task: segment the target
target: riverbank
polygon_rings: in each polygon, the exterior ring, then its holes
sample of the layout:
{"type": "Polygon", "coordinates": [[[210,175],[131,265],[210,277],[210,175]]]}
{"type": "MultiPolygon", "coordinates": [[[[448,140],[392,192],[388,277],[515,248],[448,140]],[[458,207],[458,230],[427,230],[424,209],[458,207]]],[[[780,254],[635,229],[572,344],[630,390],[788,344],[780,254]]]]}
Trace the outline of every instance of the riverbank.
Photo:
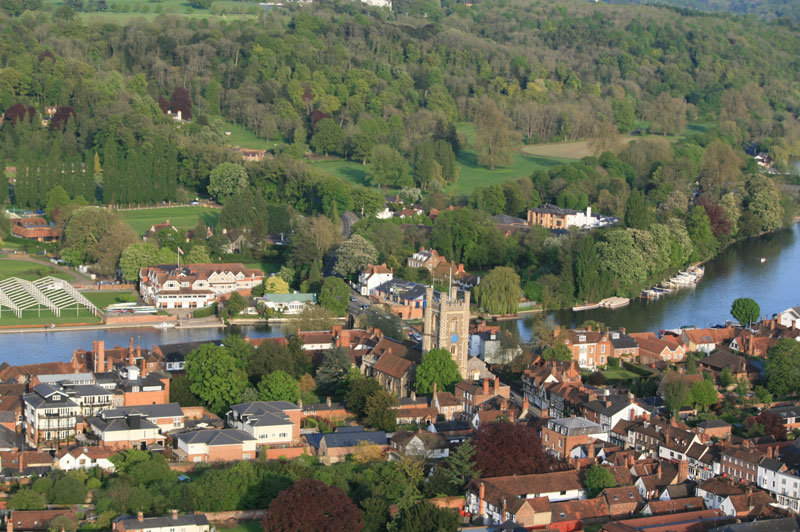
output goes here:
{"type": "MultiPolygon", "coordinates": [[[[158,329],[154,323],[145,323],[139,324],[133,323],[111,324],[104,324],[99,324],[73,325],[57,326],[53,328],[36,326],[32,327],[4,328],[0,329],[0,334],[39,333],[46,332],[46,333],[83,331],[129,329],[158,329]]],[[[197,318],[199,319],[185,320],[178,323],[170,329],[179,329],[183,330],[192,329],[225,328],[225,324],[221,322],[216,318],[197,318]]]]}

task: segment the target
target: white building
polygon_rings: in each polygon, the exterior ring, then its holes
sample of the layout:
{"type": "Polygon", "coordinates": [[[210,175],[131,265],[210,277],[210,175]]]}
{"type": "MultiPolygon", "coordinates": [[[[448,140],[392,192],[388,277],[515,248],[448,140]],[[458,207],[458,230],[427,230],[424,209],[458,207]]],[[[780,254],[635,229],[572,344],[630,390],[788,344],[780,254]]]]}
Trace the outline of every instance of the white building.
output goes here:
{"type": "Polygon", "coordinates": [[[243,431],[257,440],[257,445],[290,445],[295,439],[299,439],[299,423],[302,416],[302,409],[298,405],[285,401],[258,401],[254,402],[232,405],[230,410],[227,414],[227,426],[243,431]],[[297,420],[297,426],[292,417],[297,420]]]}
{"type": "Polygon", "coordinates": [[[23,404],[26,434],[29,443],[37,447],[41,450],[58,446],[59,443],[69,441],[75,437],[77,420],[80,413],[80,405],[72,400],[60,386],[54,386],[46,384],[40,384],[34,388],[33,393],[23,394],[23,404]]]}
{"type": "Polygon", "coordinates": [[[393,268],[388,268],[384,262],[382,265],[374,265],[370,264],[359,274],[359,291],[362,296],[370,296],[377,287],[389,281],[393,280],[393,268]]]}
{"type": "Polygon", "coordinates": [[[800,306],[796,306],[785,310],[778,314],[777,317],[778,323],[786,327],[791,327],[800,328],[800,306]]]}
{"type": "Polygon", "coordinates": [[[139,275],[140,281],[140,292],[145,301],[161,309],[190,309],[206,307],[215,302],[219,296],[236,291],[248,291],[262,283],[265,274],[260,270],[246,268],[242,263],[229,263],[225,264],[189,264],[181,266],[175,265],[161,265],[141,268],[139,275]]]}
{"type": "Polygon", "coordinates": [[[262,305],[274,311],[287,315],[300,314],[306,307],[315,305],[317,301],[317,296],[313,293],[293,293],[289,294],[271,293],[255,299],[258,305],[262,305]]]}
{"type": "Polygon", "coordinates": [[[57,455],[57,467],[63,471],[67,471],[79,469],[84,469],[88,470],[97,467],[107,472],[113,472],[116,466],[108,459],[118,451],[109,448],[94,446],[88,446],[69,449],[62,449],[57,455]]]}

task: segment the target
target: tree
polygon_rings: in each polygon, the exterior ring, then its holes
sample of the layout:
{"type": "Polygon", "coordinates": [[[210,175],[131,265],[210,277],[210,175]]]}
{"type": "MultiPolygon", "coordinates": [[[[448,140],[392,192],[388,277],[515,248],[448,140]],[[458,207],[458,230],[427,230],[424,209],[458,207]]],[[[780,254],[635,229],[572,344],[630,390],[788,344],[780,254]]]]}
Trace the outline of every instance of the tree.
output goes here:
{"type": "Polygon", "coordinates": [[[625,210],[625,225],[630,228],[639,229],[647,229],[651,223],[652,217],[652,213],[647,203],[644,193],[639,190],[633,190],[628,197],[625,210]]]}
{"type": "Polygon", "coordinates": [[[85,502],[87,491],[83,481],[72,474],[68,473],[61,476],[54,482],[48,498],[50,503],[59,505],[78,504],[85,502]]]}
{"type": "Polygon", "coordinates": [[[528,425],[504,422],[482,423],[474,439],[476,449],[475,462],[483,477],[535,474],[548,470],[552,459],[545,454],[539,435],[536,429],[528,425]]]}
{"type": "Polygon", "coordinates": [[[381,389],[380,384],[374,379],[365,376],[353,368],[347,377],[347,390],[344,400],[349,411],[355,413],[360,420],[366,415],[366,405],[369,397],[381,389]]]}
{"type": "Polygon", "coordinates": [[[299,313],[291,317],[290,323],[292,330],[309,331],[313,331],[330,330],[339,322],[334,315],[327,309],[318,305],[313,306],[307,306],[299,313]]]}
{"type": "Polygon", "coordinates": [[[239,315],[247,306],[247,301],[239,292],[233,291],[230,295],[225,304],[224,312],[227,317],[231,318],[239,315]]]}
{"type": "Polygon", "coordinates": [[[750,298],[737,298],[732,304],[730,314],[743,326],[749,326],[753,323],[758,321],[760,317],[760,307],[757,302],[750,298]]]}
{"type": "Polygon", "coordinates": [[[420,501],[415,504],[401,511],[396,520],[397,528],[397,532],[456,532],[460,527],[459,517],[455,510],[442,508],[436,506],[428,501],[420,501]]]}
{"type": "Polygon", "coordinates": [[[337,316],[341,316],[345,314],[349,303],[350,291],[349,287],[341,278],[335,277],[327,277],[323,282],[318,299],[320,305],[337,316]]]}
{"type": "Polygon", "coordinates": [[[158,250],[154,245],[143,242],[137,242],[130,245],[124,249],[120,257],[119,263],[123,278],[127,281],[135,282],[139,280],[139,273],[141,268],[151,266],[157,263],[158,250]]]}
{"type": "Polygon", "coordinates": [[[759,174],[750,177],[746,185],[747,196],[745,200],[748,212],[752,214],[758,221],[760,232],[765,231],[772,231],[780,227],[783,223],[784,209],[781,203],[781,196],[772,178],[759,174]]]}
{"type": "Polygon", "coordinates": [[[481,282],[475,289],[476,302],[489,313],[503,315],[516,313],[522,293],[519,276],[511,267],[500,266],[495,268],[481,280],[481,282]]]}
{"type": "Polygon", "coordinates": [[[331,152],[341,152],[344,136],[341,129],[331,118],[324,118],[318,122],[314,127],[314,133],[311,139],[310,144],[314,151],[318,153],[322,152],[326,156],[331,152]]]}
{"type": "Polygon", "coordinates": [[[239,191],[246,189],[249,183],[249,179],[246,170],[241,165],[224,161],[211,171],[209,178],[208,192],[215,198],[222,201],[239,191]]]}
{"type": "Polygon", "coordinates": [[[209,252],[208,248],[204,245],[200,244],[195,244],[191,249],[186,256],[186,263],[191,264],[206,264],[212,262],[209,252]]]}
{"type": "Polygon", "coordinates": [[[476,449],[470,440],[466,440],[450,453],[446,460],[446,468],[441,468],[450,484],[460,492],[472,478],[479,476],[481,472],[477,469],[475,459],[476,449]]]}
{"type": "Polygon", "coordinates": [[[542,358],[547,361],[551,360],[566,361],[572,360],[572,353],[568,346],[559,341],[553,345],[546,347],[542,352],[542,358]]]}
{"type": "Polygon", "coordinates": [[[700,172],[700,183],[704,191],[716,199],[720,198],[724,192],[738,188],[742,177],[741,169],[742,159],[730,145],[717,138],[709,144],[703,156],[700,172]]]}
{"type": "Polygon", "coordinates": [[[718,383],[721,388],[726,389],[730,386],[734,384],[736,381],[733,374],[730,369],[726,367],[720,373],[718,379],[718,383]]]}
{"type": "Polygon", "coordinates": [[[458,365],[453,359],[452,355],[445,349],[433,349],[424,355],[421,364],[417,367],[415,384],[417,393],[424,394],[432,393],[434,381],[437,385],[439,391],[452,391],[455,384],[462,380],[459,371],[458,365]]]}
{"type": "Polygon", "coordinates": [[[577,256],[574,262],[575,278],[578,300],[585,302],[593,302],[598,300],[600,293],[600,265],[594,238],[590,235],[586,235],[578,242],[578,251],[577,256]]]}
{"type": "Polygon", "coordinates": [[[686,223],[686,228],[695,249],[696,258],[701,260],[713,256],[719,245],[718,241],[714,236],[711,227],[710,221],[702,206],[698,205],[691,210],[686,223]]]}
{"type": "Polygon", "coordinates": [[[517,138],[517,134],[513,129],[509,118],[503,114],[494,101],[485,96],[478,106],[475,121],[475,146],[478,156],[478,164],[488,166],[490,170],[494,170],[496,165],[506,165],[511,163],[510,148],[517,138]]]}
{"type": "Polygon", "coordinates": [[[267,514],[262,523],[265,532],[360,532],[363,527],[362,512],[341,489],[310,478],[302,478],[294,483],[291,487],[282,491],[269,505],[267,514]]]}
{"type": "Polygon", "coordinates": [[[15,510],[41,510],[45,509],[45,495],[29,488],[22,488],[12,495],[8,503],[8,509],[15,510]]]}
{"type": "Polygon", "coordinates": [[[271,294],[285,294],[289,293],[289,286],[287,282],[278,275],[274,275],[267,278],[264,282],[264,292],[271,294]]]}
{"type": "Polygon", "coordinates": [[[202,400],[214,412],[221,412],[230,405],[238,401],[248,384],[247,375],[238,365],[237,361],[223,348],[210,343],[199,347],[187,355],[185,367],[186,374],[191,383],[190,391],[202,400]]]}
{"type": "Polygon", "coordinates": [[[796,342],[794,339],[784,338],[768,349],[765,370],[768,391],[780,398],[796,392],[800,383],[800,342],[796,342]]]}
{"type": "Polygon", "coordinates": [[[591,497],[595,497],[606,488],[611,488],[616,487],[616,481],[612,472],[607,468],[600,465],[594,465],[587,469],[584,475],[584,486],[589,492],[591,497]]]}
{"type": "Polygon", "coordinates": [[[413,186],[413,181],[411,177],[408,163],[401,153],[389,146],[384,144],[379,144],[372,148],[369,154],[370,167],[366,177],[368,182],[376,186],[390,186],[398,188],[413,186]]]}
{"type": "Polygon", "coordinates": [[[396,412],[394,408],[398,403],[398,399],[393,393],[383,390],[378,391],[369,396],[366,403],[364,422],[365,426],[389,432],[393,432],[397,429],[396,412]]]}
{"type": "Polygon", "coordinates": [[[334,272],[339,275],[345,278],[351,278],[359,273],[368,265],[377,262],[378,257],[378,253],[373,244],[361,235],[356,234],[344,241],[336,252],[336,262],[334,266],[334,272]]]}
{"type": "Polygon", "coordinates": [[[339,387],[339,385],[348,373],[353,365],[347,352],[344,348],[337,346],[326,352],[316,374],[316,379],[320,392],[324,395],[333,395],[339,387]]]}
{"type": "Polygon", "coordinates": [[[48,532],[74,532],[77,528],[77,524],[76,520],[67,515],[61,514],[63,515],[58,515],[49,521],[47,528],[48,532]]]}
{"type": "Polygon", "coordinates": [[[339,241],[340,235],[338,228],[327,216],[317,216],[302,219],[292,237],[290,256],[291,263],[295,266],[311,266],[318,263],[328,251],[339,241]]]}
{"type": "Polygon", "coordinates": [[[181,87],[174,87],[170,103],[170,110],[176,114],[179,110],[181,113],[182,120],[190,120],[192,117],[192,100],[188,89],[181,87]]]}
{"type": "Polygon", "coordinates": [[[262,378],[258,386],[259,397],[263,401],[287,401],[293,403],[297,401],[299,394],[298,382],[290,375],[284,371],[280,370],[273,372],[262,378]]]}
{"type": "Polygon", "coordinates": [[[676,416],[682,407],[688,404],[691,397],[691,390],[684,380],[676,374],[672,373],[668,373],[664,378],[667,382],[664,386],[664,401],[665,405],[671,414],[676,416]]]}
{"type": "Polygon", "coordinates": [[[703,379],[694,383],[691,388],[690,397],[691,402],[701,409],[700,410],[704,412],[711,406],[717,404],[718,400],[717,391],[712,380],[703,379]]]}

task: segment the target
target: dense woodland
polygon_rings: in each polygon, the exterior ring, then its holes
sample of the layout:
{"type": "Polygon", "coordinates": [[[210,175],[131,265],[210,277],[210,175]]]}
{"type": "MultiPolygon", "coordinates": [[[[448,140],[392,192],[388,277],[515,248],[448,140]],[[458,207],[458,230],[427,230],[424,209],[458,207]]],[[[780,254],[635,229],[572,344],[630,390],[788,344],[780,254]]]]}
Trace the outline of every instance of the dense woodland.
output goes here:
{"type": "MultiPolygon", "coordinates": [[[[208,241],[201,226],[194,233],[199,256],[221,257],[225,242],[220,229],[245,228],[257,254],[265,234],[294,230],[294,243],[288,257],[294,288],[318,287],[323,264],[340,243],[331,221],[347,210],[368,216],[382,209],[389,191],[430,208],[460,207],[431,219],[359,222],[355,232],[373,243],[378,259],[401,269],[407,255],[421,245],[431,246],[475,272],[513,265],[528,296],[552,307],[611,294],[629,295],[685,264],[710,257],[732,240],[776,229],[792,219],[796,203],[779,193],[780,178],[762,176],[745,150],[766,150],[781,169],[800,151],[798,36],[796,25],[643,6],[619,6],[573,2],[550,4],[508,1],[466,5],[416,0],[396,3],[392,12],[352,3],[325,3],[284,9],[241,20],[160,17],[152,21],[87,23],[67,5],[49,11],[10,9],[0,23],[0,91],[2,156],[14,171],[9,201],[22,209],[44,208],[67,231],[61,254],[72,262],[98,262],[100,272],[113,273],[125,247],[137,238],[110,217],[93,213],[86,204],[144,204],[208,195],[224,204],[220,225],[208,241]],[[458,155],[468,142],[458,127],[472,122],[477,163],[489,168],[503,167],[518,144],[591,138],[597,156],[478,188],[466,198],[451,193],[459,174],[458,155]],[[536,229],[503,237],[488,217],[500,213],[518,216],[542,201],[621,217],[626,228],[557,238],[536,229]],[[263,162],[242,165],[240,155],[226,146],[225,127],[230,121],[277,143],[263,162]],[[305,159],[329,154],[365,164],[367,187],[325,175],[305,159]],[[113,241],[100,246],[101,228],[115,228],[113,241]],[[648,134],[626,145],[623,133],[648,134]],[[47,105],[59,110],[42,125],[47,105]]],[[[412,280],[424,280],[421,273],[398,270],[412,280]]],[[[158,242],[173,252],[179,240],[158,242]]]]}

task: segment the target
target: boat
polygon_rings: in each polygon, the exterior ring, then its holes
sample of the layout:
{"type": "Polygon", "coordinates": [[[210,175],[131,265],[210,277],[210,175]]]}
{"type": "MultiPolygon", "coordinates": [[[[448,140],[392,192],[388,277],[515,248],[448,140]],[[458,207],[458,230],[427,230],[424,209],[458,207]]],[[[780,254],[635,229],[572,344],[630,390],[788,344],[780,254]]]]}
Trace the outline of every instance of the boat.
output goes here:
{"type": "Polygon", "coordinates": [[[159,329],[165,329],[177,327],[175,323],[165,322],[159,322],[161,323],[154,324],[153,327],[159,329]]]}
{"type": "Polygon", "coordinates": [[[581,305],[577,305],[572,307],[572,311],[579,312],[577,311],[582,311],[595,309],[600,307],[600,303],[586,303],[588,304],[581,305]]]}
{"type": "Polygon", "coordinates": [[[630,298],[614,297],[610,297],[600,301],[599,306],[604,308],[613,309],[620,308],[626,306],[630,304],[630,298]]]}
{"type": "Polygon", "coordinates": [[[117,303],[109,305],[104,309],[109,311],[124,309],[136,307],[138,302],[126,302],[124,303],[117,303]]]}
{"type": "Polygon", "coordinates": [[[766,262],[766,258],[765,257],[761,257],[760,260],[761,263],[765,263],[766,262]]]}

